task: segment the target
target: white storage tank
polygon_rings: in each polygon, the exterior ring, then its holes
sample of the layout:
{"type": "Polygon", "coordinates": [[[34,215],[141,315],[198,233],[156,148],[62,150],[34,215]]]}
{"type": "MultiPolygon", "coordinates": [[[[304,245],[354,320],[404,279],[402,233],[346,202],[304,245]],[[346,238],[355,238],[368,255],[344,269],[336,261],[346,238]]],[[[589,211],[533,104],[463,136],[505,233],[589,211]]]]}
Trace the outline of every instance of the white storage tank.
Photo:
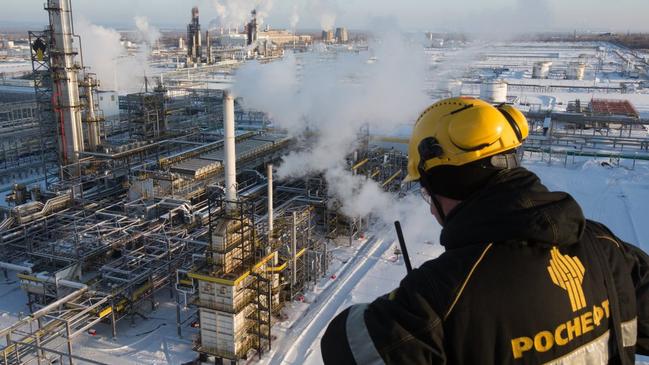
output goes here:
{"type": "Polygon", "coordinates": [[[552,64],[552,62],[548,61],[542,61],[540,62],[536,62],[533,67],[532,78],[537,79],[547,79],[549,74],[550,68],[552,64]]]}
{"type": "Polygon", "coordinates": [[[480,98],[486,101],[493,103],[502,103],[506,102],[507,98],[507,89],[508,87],[506,82],[498,80],[484,80],[481,86],[480,93],[480,98]]]}
{"type": "Polygon", "coordinates": [[[583,80],[585,71],[586,64],[581,62],[571,62],[568,66],[566,73],[566,78],[572,80],[583,80]]]}

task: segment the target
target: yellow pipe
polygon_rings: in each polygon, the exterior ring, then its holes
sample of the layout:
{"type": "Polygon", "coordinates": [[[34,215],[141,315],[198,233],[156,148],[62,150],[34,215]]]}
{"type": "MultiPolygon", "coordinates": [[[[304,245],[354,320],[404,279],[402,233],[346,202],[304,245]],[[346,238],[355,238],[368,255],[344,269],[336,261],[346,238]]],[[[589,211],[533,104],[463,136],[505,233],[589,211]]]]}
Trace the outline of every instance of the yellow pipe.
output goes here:
{"type": "Polygon", "coordinates": [[[302,248],[296,255],[296,258],[298,258],[303,255],[306,251],[306,248],[302,248]]]}
{"type": "Polygon", "coordinates": [[[152,287],[152,283],[148,282],[146,283],[137,289],[133,292],[132,297],[133,301],[135,301],[140,298],[143,294],[145,292],[152,287]]]}
{"type": "Polygon", "coordinates": [[[385,187],[387,185],[401,174],[401,170],[399,170],[389,178],[382,184],[382,187],[385,187]]]}
{"type": "Polygon", "coordinates": [[[371,139],[373,141],[387,142],[391,143],[408,144],[409,142],[410,141],[406,138],[393,137],[381,136],[372,136],[371,139]]]}
{"type": "Polygon", "coordinates": [[[193,281],[191,280],[179,280],[179,283],[183,285],[189,286],[193,286],[193,281]]]}
{"type": "Polygon", "coordinates": [[[112,307],[108,307],[99,312],[99,318],[103,318],[112,313],[112,307]]]}
{"type": "Polygon", "coordinates": [[[355,170],[359,168],[365,164],[370,160],[366,158],[366,159],[363,160],[359,162],[353,166],[352,165],[352,170],[355,170]]]}
{"type": "Polygon", "coordinates": [[[18,273],[16,274],[17,278],[25,280],[39,282],[43,282],[44,280],[31,275],[21,274],[22,273],[18,273]]]}
{"type": "Polygon", "coordinates": [[[231,280],[214,277],[207,275],[199,274],[195,272],[189,272],[188,276],[192,278],[201,281],[205,281],[225,285],[231,286],[235,286],[238,284],[250,275],[251,271],[255,271],[275,257],[275,251],[265,257],[253,266],[252,270],[244,273],[241,276],[234,280],[231,280]]]}
{"type": "Polygon", "coordinates": [[[287,267],[287,262],[285,262],[285,263],[279,266],[271,267],[268,268],[267,271],[274,272],[279,272],[285,270],[287,267]]]}

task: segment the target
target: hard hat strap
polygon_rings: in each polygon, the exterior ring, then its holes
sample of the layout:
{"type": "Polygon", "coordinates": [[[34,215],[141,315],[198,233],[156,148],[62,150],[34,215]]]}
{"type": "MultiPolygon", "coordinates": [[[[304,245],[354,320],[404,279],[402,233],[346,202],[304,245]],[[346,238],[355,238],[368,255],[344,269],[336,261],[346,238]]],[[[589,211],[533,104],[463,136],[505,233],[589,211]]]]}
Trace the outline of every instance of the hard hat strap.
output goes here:
{"type": "Polygon", "coordinates": [[[503,115],[510,125],[514,132],[519,142],[521,143],[523,142],[523,138],[522,133],[519,126],[511,115],[505,110],[502,107],[503,104],[501,104],[497,106],[497,110],[503,115]]]}

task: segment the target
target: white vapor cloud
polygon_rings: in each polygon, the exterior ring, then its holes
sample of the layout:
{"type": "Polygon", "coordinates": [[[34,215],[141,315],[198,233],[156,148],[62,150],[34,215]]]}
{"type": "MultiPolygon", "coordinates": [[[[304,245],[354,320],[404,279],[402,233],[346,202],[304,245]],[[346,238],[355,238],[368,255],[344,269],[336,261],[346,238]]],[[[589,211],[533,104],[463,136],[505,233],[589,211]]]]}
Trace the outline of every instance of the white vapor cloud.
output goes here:
{"type": "Polygon", "coordinates": [[[159,36],[158,30],[149,25],[147,19],[143,17],[135,17],[134,20],[139,31],[139,38],[146,43],[134,54],[129,54],[126,49],[121,43],[121,35],[114,29],[93,24],[83,17],[77,17],[75,31],[81,36],[84,66],[89,67],[91,72],[96,73],[101,84],[100,88],[104,90],[115,90],[121,92],[133,92],[140,91],[143,87],[143,76],[150,73],[147,61],[149,48],[146,44],[153,44],[159,36]]]}
{"type": "MultiPolygon", "coordinates": [[[[409,42],[397,32],[390,32],[379,39],[372,47],[372,53],[348,54],[337,54],[334,60],[330,54],[313,53],[287,56],[284,60],[268,64],[248,63],[238,70],[234,93],[242,98],[247,107],[267,111],[276,125],[287,130],[291,135],[299,137],[308,132],[315,132],[315,141],[309,140],[310,146],[285,156],[277,172],[279,178],[297,178],[312,173],[322,173],[328,183],[330,195],[336,197],[342,204],[342,212],[350,216],[364,216],[370,213],[386,224],[406,216],[413,211],[426,211],[419,198],[396,200],[395,196],[386,192],[376,183],[361,176],[352,175],[345,158],[355,149],[359,131],[366,126],[374,133],[389,134],[404,124],[411,124],[430,101],[425,91],[427,64],[421,45],[409,42]],[[367,62],[372,54],[376,62],[367,62]]],[[[430,225],[432,218],[429,214],[425,224],[430,225]]]]}
{"type": "Polygon", "coordinates": [[[273,0],[212,0],[212,6],[217,14],[217,25],[224,27],[239,27],[247,23],[251,16],[251,11],[256,10],[257,14],[258,23],[262,25],[273,8],[273,0]]]}

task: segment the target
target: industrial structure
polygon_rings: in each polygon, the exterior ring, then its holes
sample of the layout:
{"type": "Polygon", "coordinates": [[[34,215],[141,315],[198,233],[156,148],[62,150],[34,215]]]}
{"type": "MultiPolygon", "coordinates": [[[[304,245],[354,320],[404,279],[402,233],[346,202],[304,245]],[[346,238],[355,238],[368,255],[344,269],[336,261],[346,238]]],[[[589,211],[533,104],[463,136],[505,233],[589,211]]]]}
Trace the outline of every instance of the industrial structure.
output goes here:
{"type": "MultiPolygon", "coordinates": [[[[169,72],[151,86],[145,78],[144,91],[119,96],[120,118],[107,121],[98,106],[97,90],[101,81],[76,59],[81,50],[73,47],[74,31],[70,0],[50,0],[46,6],[51,24],[43,32],[30,32],[36,93],[35,101],[1,106],[0,122],[15,129],[2,137],[5,169],[33,167],[46,177],[41,185],[16,184],[6,199],[12,206],[0,212],[0,268],[6,277],[13,271],[28,299],[29,314],[1,331],[0,364],[35,364],[55,361],[101,363],[74,353],[73,341],[97,326],[106,325],[114,337],[119,336],[117,323],[155,308],[162,292],[172,293],[177,306],[178,336],[185,336],[181,307],[195,308],[189,315],[199,328],[192,342],[199,361],[235,362],[269,351],[273,342],[273,326],[282,315],[282,307],[304,293],[327,275],[334,246],[349,244],[363,234],[372,217],[347,217],[338,210],[342,204],[329,194],[324,177],[317,175],[273,184],[273,163],[298,144],[280,130],[267,130],[268,118],[262,113],[243,109],[228,91],[196,88],[183,71],[169,72]],[[22,133],[32,136],[14,147],[10,141],[22,133]]],[[[393,150],[370,147],[367,130],[357,151],[348,157],[348,170],[378,182],[385,190],[398,192],[407,157],[393,150]]],[[[201,63],[199,12],[194,7],[188,31],[188,62],[201,63]]],[[[229,71],[235,62],[220,62],[190,70],[194,76],[229,71]]],[[[254,11],[248,38],[259,45],[254,11]]]]}
{"type": "Polygon", "coordinates": [[[335,40],[335,34],[333,30],[323,30],[322,33],[321,37],[323,42],[326,43],[333,43],[335,40]]]}
{"type": "Polygon", "coordinates": [[[191,22],[187,26],[187,65],[189,66],[203,62],[202,61],[202,47],[200,26],[199,19],[199,12],[198,7],[194,6],[191,11],[191,22]]]}
{"type": "Polygon", "coordinates": [[[347,29],[343,27],[338,27],[335,32],[335,36],[336,42],[341,43],[346,43],[349,41],[349,37],[347,29]]]}
{"type": "Polygon", "coordinates": [[[551,61],[539,61],[541,62],[536,62],[534,65],[532,74],[532,78],[537,79],[544,79],[548,78],[548,77],[552,63],[551,61]]]}
{"type": "MultiPolygon", "coordinates": [[[[197,8],[193,8],[186,38],[172,37],[176,61],[189,66],[144,79],[142,91],[118,96],[120,114],[111,119],[104,116],[97,100],[101,82],[82,61],[80,40],[75,33],[70,0],[48,0],[49,27],[29,34],[35,94],[0,104],[0,183],[11,187],[6,199],[8,206],[0,211],[0,277],[15,278],[26,295],[29,312],[0,331],[0,364],[101,363],[76,352],[73,343],[91,331],[102,327],[114,337],[121,337],[118,322],[143,317],[165,300],[175,306],[177,335],[190,341],[198,362],[232,364],[266,354],[276,343],[278,322],[285,320],[287,309],[324,279],[330,280],[333,252],[345,250],[364,235],[376,217],[345,215],[322,174],[316,173],[297,179],[276,180],[273,168],[287,153],[310,146],[313,131],[298,139],[274,127],[269,115],[259,110],[248,110],[226,87],[241,59],[279,57],[283,46],[312,40],[285,31],[259,30],[254,10],[244,33],[226,34],[206,30],[203,52],[197,8]],[[232,38],[242,43],[232,47],[222,46],[218,41],[232,38]]],[[[527,151],[554,156],[626,156],[649,159],[649,143],[642,131],[649,123],[629,101],[594,98],[570,101],[564,110],[527,103],[525,112],[530,122],[530,135],[525,146],[527,151]]],[[[555,52],[544,52],[523,62],[517,71],[528,80],[505,79],[508,71],[487,65],[443,80],[435,91],[445,95],[472,95],[496,103],[519,103],[518,91],[600,90],[601,86],[564,80],[589,78],[593,63],[578,55],[558,62],[555,52]]],[[[345,156],[344,168],[359,179],[372,180],[385,191],[400,194],[408,157],[386,143],[405,142],[397,138],[370,136],[369,127],[358,132],[354,153],[345,156]]],[[[350,42],[345,27],[322,33],[325,42],[350,42]]],[[[515,59],[507,50],[480,59],[498,58],[515,59]]],[[[612,86],[605,91],[622,92],[622,87],[612,86]]]]}
{"type": "Polygon", "coordinates": [[[246,26],[247,45],[250,46],[257,41],[258,37],[258,32],[259,32],[256,15],[256,10],[253,10],[251,14],[252,16],[250,21],[246,26]]]}
{"type": "MultiPolygon", "coordinates": [[[[342,237],[351,240],[365,230],[366,217],[347,217],[337,212],[335,200],[327,195],[326,183],[319,177],[273,185],[271,163],[293,144],[286,136],[258,132],[236,133],[234,127],[234,99],[225,92],[223,99],[225,134],[212,142],[195,144],[197,134],[161,141],[157,144],[125,146],[124,151],[104,153],[85,153],[79,163],[85,182],[68,191],[35,193],[15,188],[16,199],[27,203],[16,206],[2,222],[0,240],[3,260],[0,267],[17,272],[35,313],[1,332],[8,340],[0,356],[0,364],[34,363],[38,359],[77,358],[71,350],[70,342],[90,328],[104,322],[112,326],[113,336],[118,336],[115,323],[155,304],[158,293],[166,288],[196,307],[200,331],[195,347],[202,359],[215,358],[236,362],[255,353],[260,355],[272,345],[272,327],[284,303],[293,299],[326,274],[334,237],[342,237]],[[74,306],[75,311],[57,312],[60,305],[74,306]],[[24,327],[31,321],[39,324],[25,334],[24,327]],[[68,351],[58,349],[67,343],[68,351]]],[[[378,148],[356,152],[356,159],[350,159],[350,170],[381,182],[385,189],[397,189],[406,160],[403,155],[378,148]]],[[[53,184],[59,188],[72,184],[73,180],[53,184]]]]}

